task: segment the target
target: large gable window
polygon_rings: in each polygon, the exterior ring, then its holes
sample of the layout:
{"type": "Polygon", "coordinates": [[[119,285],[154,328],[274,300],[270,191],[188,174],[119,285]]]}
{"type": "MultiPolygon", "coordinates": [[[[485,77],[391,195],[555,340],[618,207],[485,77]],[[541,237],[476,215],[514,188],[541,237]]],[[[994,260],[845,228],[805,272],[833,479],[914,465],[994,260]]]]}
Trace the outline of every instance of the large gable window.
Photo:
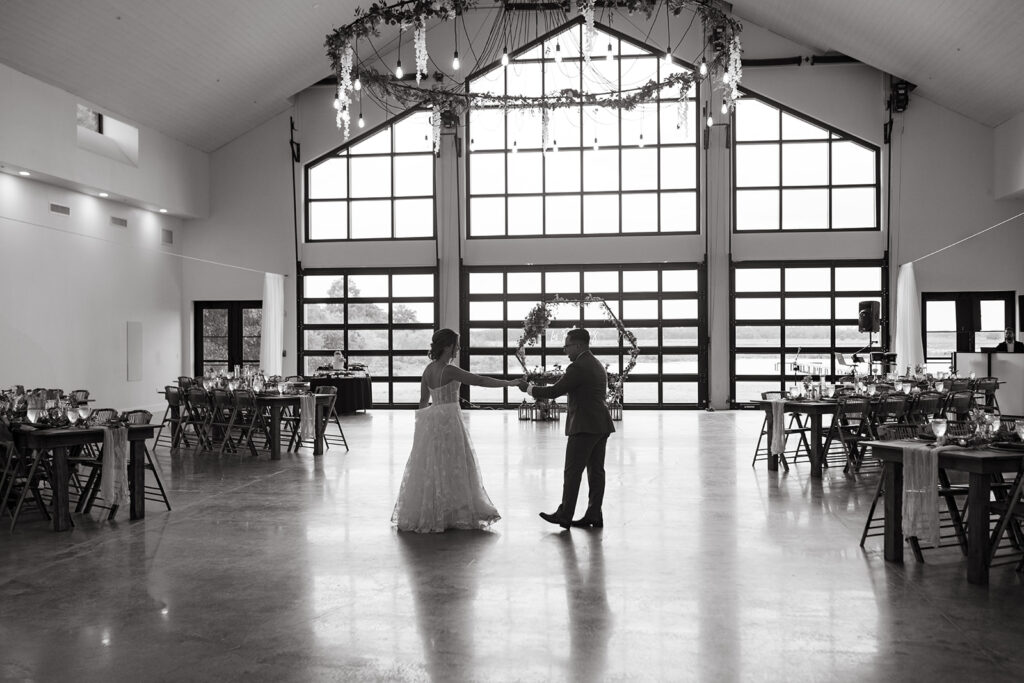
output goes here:
{"type": "MultiPolygon", "coordinates": [[[[680,115],[678,88],[663,90],[658,101],[628,111],[609,107],[577,106],[549,111],[547,149],[543,149],[541,111],[484,107],[471,110],[469,117],[468,191],[470,237],[595,235],[634,233],[695,233],[699,225],[696,85],[688,94],[685,117],[680,115]]],[[[666,65],[657,52],[601,29],[595,42],[602,50],[587,65],[580,54],[583,26],[575,21],[570,27],[522,50],[505,69],[499,65],[472,78],[469,85],[472,92],[533,96],[573,89],[586,93],[625,92],[686,69],[680,64],[666,65]]]]}
{"type": "Polygon", "coordinates": [[[879,151],[877,147],[758,97],[748,95],[737,101],[734,119],[735,124],[734,169],[735,231],[875,230],[879,228],[879,151]]]}
{"type": "Polygon", "coordinates": [[[309,165],[306,178],[307,212],[307,241],[317,241],[433,238],[435,233],[434,214],[434,155],[432,150],[430,112],[414,111],[334,150],[309,165]]]}

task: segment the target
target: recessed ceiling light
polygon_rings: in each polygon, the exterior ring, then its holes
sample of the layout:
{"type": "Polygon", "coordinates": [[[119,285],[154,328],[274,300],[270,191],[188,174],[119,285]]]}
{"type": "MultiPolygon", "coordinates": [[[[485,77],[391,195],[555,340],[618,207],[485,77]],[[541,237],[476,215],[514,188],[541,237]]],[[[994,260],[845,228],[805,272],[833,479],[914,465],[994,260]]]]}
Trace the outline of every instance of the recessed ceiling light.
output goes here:
{"type": "Polygon", "coordinates": [[[167,213],[167,209],[162,208],[158,210],[160,213],[165,214],[167,213]]]}
{"type": "Polygon", "coordinates": [[[23,171],[19,171],[19,175],[21,176],[25,176],[26,177],[31,175],[31,173],[27,171],[21,170],[23,171]]]}
{"type": "Polygon", "coordinates": [[[109,194],[106,192],[99,192],[98,195],[101,198],[105,198],[109,197],[109,194]]]}

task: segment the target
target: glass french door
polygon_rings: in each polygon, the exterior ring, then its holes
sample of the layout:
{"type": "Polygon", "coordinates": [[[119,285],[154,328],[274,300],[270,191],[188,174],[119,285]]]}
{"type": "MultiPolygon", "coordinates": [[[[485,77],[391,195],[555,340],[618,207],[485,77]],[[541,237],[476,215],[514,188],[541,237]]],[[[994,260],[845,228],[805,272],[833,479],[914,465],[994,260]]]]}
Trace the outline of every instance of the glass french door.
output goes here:
{"type": "Polygon", "coordinates": [[[195,305],[194,348],[194,372],[197,377],[209,372],[231,371],[240,364],[244,368],[258,369],[260,364],[260,343],[262,324],[262,301],[196,301],[195,305]]]}
{"type": "Polygon", "coordinates": [[[976,352],[993,348],[1002,341],[1005,328],[1014,326],[1013,292],[943,292],[943,293],[922,293],[922,323],[926,364],[933,370],[947,371],[953,352],[976,352]]]}

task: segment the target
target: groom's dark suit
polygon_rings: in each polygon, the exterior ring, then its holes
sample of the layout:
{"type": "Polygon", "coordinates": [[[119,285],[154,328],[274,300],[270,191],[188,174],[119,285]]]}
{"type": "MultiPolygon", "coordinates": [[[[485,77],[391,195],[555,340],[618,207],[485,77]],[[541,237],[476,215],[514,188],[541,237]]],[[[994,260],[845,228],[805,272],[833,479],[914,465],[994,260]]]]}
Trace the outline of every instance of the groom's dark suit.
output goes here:
{"type": "Polygon", "coordinates": [[[562,503],[556,515],[571,520],[575,509],[583,471],[587,471],[589,491],[588,507],[585,517],[592,521],[602,521],[602,505],[605,486],[605,449],[608,435],[615,430],[605,403],[607,391],[607,376],[604,368],[588,349],[582,352],[567,368],[561,379],[550,387],[535,386],[531,393],[537,399],[549,399],[568,394],[565,434],[568,436],[564,472],[562,503]]]}

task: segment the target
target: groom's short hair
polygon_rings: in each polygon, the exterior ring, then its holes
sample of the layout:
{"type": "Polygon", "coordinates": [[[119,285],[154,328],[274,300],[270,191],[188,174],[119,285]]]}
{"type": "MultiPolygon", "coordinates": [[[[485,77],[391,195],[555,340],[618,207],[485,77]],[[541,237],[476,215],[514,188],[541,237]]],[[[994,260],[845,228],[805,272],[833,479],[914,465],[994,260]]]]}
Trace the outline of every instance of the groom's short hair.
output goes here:
{"type": "Polygon", "coordinates": [[[585,328],[573,328],[568,331],[566,335],[566,340],[577,342],[586,347],[589,347],[590,343],[590,334],[585,328]]]}

